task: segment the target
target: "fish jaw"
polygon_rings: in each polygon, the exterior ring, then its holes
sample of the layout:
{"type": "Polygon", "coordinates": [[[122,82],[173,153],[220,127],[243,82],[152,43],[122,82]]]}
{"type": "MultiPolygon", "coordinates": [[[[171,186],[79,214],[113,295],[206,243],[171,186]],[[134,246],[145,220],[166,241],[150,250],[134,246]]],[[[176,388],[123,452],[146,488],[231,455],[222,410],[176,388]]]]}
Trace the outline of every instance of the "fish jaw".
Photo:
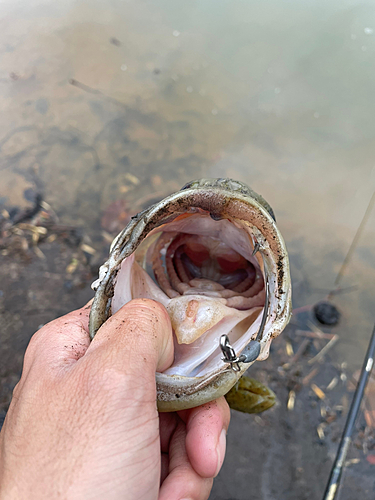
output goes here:
{"type": "MultiPolygon", "coordinates": [[[[291,310],[291,294],[288,258],[284,242],[275,224],[273,213],[266,202],[253,192],[239,189],[232,191],[223,185],[204,184],[200,187],[192,186],[170,196],[136,216],[118,236],[112,246],[110,257],[100,271],[100,278],[96,284],[97,289],[90,317],[90,333],[92,338],[100,326],[120,306],[122,301],[117,301],[115,291],[122,266],[132,257],[139,244],[149,235],[159,231],[174,231],[183,219],[190,220],[193,227],[193,215],[209,214],[213,221],[230,221],[231,229],[238,228],[251,235],[252,242],[246,237],[241,244],[247,246],[247,251],[252,253],[256,241],[259,251],[257,256],[262,274],[267,272],[271,298],[263,336],[260,340],[261,350],[259,360],[266,358],[273,338],[279,335],[289,321],[291,310]]],[[[251,364],[240,363],[240,370],[236,373],[213,352],[207,360],[208,371],[204,373],[195,366],[195,374],[187,376],[177,372],[156,373],[158,397],[158,406],[161,411],[173,411],[196,406],[212,400],[226,393],[237,381],[251,364]]],[[[175,299],[156,286],[148,275],[149,282],[139,291],[142,287],[133,286],[128,297],[135,298],[139,293],[144,297],[154,298],[170,309],[170,315],[176,326],[186,327],[191,319],[196,317],[205,299],[184,296],[182,304],[171,307],[171,302],[175,299]],[[188,321],[184,326],[180,321],[181,317],[188,321]]],[[[212,325],[208,317],[206,327],[212,326],[203,335],[216,335],[222,326],[223,317],[218,312],[217,323],[212,325]]],[[[260,325],[261,315],[257,309],[257,316],[248,332],[247,340],[255,338],[260,325]]],[[[132,269],[135,270],[130,283],[142,282],[141,276],[144,269],[133,260],[132,269]]],[[[238,356],[247,343],[238,338],[234,345],[238,356]]],[[[193,340],[188,346],[199,342],[201,336],[193,340]]],[[[207,216],[201,226],[209,223],[207,216]]],[[[221,235],[227,234],[227,228],[221,235]]],[[[181,344],[185,350],[186,344],[181,344]]]]}

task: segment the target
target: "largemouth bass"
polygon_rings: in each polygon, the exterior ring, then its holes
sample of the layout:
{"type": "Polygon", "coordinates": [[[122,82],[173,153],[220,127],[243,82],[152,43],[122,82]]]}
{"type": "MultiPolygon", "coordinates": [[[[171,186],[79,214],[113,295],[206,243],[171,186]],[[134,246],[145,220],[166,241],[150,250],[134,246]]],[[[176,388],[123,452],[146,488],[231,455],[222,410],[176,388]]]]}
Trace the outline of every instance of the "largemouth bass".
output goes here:
{"type": "Polygon", "coordinates": [[[291,313],[291,286],[287,251],[282,237],[277,227],[272,209],[264,199],[243,183],[230,179],[201,179],[186,184],[182,189],[136,215],[112,242],[109,259],[100,269],[99,278],[92,285],[96,292],[90,315],[90,334],[92,339],[105,320],[134,298],[151,298],[163,304],[169,313],[174,333],[175,353],[173,364],[165,372],[156,374],[158,406],[160,411],[173,411],[191,408],[210,401],[228,393],[253,362],[267,358],[272,339],[279,335],[288,323],[291,313]]]}

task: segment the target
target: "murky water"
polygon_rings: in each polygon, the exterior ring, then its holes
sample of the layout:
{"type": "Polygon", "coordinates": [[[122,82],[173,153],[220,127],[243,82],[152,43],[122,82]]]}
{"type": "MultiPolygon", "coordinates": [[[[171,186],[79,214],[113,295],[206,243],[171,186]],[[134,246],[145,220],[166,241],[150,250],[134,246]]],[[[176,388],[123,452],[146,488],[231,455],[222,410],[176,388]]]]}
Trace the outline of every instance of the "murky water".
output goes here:
{"type": "MultiPolygon", "coordinates": [[[[375,187],[375,102],[373,98],[375,43],[375,9],[360,2],[253,2],[249,1],[222,2],[202,1],[194,4],[183,2],[97,2],[67,1],[1,2],[0,66],[1,200],[15,206],[25,203],[23,191],[38,178],[44,189],[45,197],[65,223],[77,222],[93,235],[98,229],[101,212],[114,200],[126,197],[130,203],[153,191],[160,195],[177,189],[184,181],[201,176],[232,176],[248,183],[272,204],[290,251],[295,288],[294,301],[296,307],[318,298],[333,286],[333,282],[375,187]],[[135,186],[125,174],[132,173],[140,181],[135,186]]],[[[341,285],[358,285],[359,289],[337,299],[345,317],[345,340],[337,349],[351,348],[349,361],[359,362],[373,317],[374,283],[374,213],[341,285]]]]}
{"type": "MultiPolygon", "coordinates": [[[[3,0],[0,5],[0,202],[2,206],[25,206],[24,190],[40,188],[62,223],[83,226],[94,248],[104,244],[100,219],[109,204],[125,197],[130,206],[168,194],[192,178],[228,176],[244,181],[266,198],[273,207],[290,253],[294,292],[294,307],[315,303],[333,289],[335,279],[375,188],[375,7],[360,1],[303,2],[293,1],[217,1],[184,2],[179,0],[149,1],[25,1],[3,0]]],[[[374,318],[375,283],[374,214],[372,213],[340,285],[358,288],[334,298],[343,315],[333,356],[340,361],[347,361],[352,369],[360,366],[374,318]]],[[[22,304],[17,313],[22,316],[22,304]]]]}

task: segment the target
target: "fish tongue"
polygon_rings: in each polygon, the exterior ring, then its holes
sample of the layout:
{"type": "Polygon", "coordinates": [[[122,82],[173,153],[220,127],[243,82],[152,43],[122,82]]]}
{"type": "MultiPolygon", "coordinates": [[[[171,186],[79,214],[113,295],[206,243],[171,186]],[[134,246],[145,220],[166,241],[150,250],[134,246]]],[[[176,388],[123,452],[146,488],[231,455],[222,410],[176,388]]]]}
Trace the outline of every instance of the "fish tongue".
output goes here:
{"type": "MultiPolygon", "coordinates": [[[[254,310],[250,311],[238,311],[232,308],[227,308],[229,312],[223,318],[194,342],[190,344],[179,344],[176,340],[175,345],[175,359],[173,365],[165,371],[166,374],[188,376],[195,376],[191,374],[199,367],[202,372],[205,372],[204,364],[208,358],[216,353],[216,358],[220,365],[221,352],[219,347],[221,335],[228,334],[247,317],[254,314],[254,310]]],[[[233,341],[237,340],[236,335],[230,335],[230,340],[233,341]]]]}
{"type": "Polygon", "coordinates": [[[226,299],[214,298],[198,295],[189,295],[174,298],[169,301],[167,308],[176,337],[179,344],[191,344],[196,340],[226,317],[230,318],[235,317],[240,321],[245,317],[244,312],[225,306],[226,299]]]}

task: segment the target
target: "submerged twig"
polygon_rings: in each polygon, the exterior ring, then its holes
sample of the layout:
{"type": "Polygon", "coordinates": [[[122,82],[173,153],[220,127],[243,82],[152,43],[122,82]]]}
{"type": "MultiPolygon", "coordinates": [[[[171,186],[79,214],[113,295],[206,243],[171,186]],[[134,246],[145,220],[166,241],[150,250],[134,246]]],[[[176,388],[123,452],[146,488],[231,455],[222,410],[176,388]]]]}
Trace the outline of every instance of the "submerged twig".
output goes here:
{"type": "Polygon", "coordinates": [[[305,386],[309,384],[312,379],[316,376],[319,371],[319,368],[313,368],[302,380],[302,384],[305,386]]]}
{"type": "Polygon", "coordinates": [[[307,320],[307,324],[310,329],[316,334],[316,338],[321,339],[325,338],[324,337],[324,334],[322,330],[317,327],[314,323],[309,320],[307,320]]]}
{"type": "Polygon", "coordinates": [[[310,342],[310,340],[305,338],[299,346],[296,352],[289,362],[291,364],[296,363],[299,359],[304,353],[310,342]]]}
{"type": "Polygon", "coordinates": [[[321,339],[330,340],[336,335],[334,334],[325,333],[321,334],[317,334],[316,332],[307,331],[303,330],[296,330],[295,333],[297,336],[301,336],[309,338],[321,340],[321,339]]]}
{"type": "Polygon", "coordinates": [[[308,361],[308,364],[312,364],[316,362],[321,360],[325,355],[333,346],[337,341],[338,341],[339,337],[336,333],[332,338],[321,350],[318,354],[308,361]]]}
{"type": "Polygon", "coordinates": [[[73,78],[69,80],[70,84],[88,93],[101,96],[104,99],[117,105],[119,105],[126,108],[126,104],[117,99],[112,97],[105,94],[101,91],[92,87],[89,86],[73,78]]]}
{"type": "Polygon", "coordinates": [[[328,301],[332,296],[344,294],[353,292],[358,290],[360,286],[356,285],[352,285],[344,288],[341,288],[339,287],[329,292],[330,293],[327,296],[328,301]]]}

